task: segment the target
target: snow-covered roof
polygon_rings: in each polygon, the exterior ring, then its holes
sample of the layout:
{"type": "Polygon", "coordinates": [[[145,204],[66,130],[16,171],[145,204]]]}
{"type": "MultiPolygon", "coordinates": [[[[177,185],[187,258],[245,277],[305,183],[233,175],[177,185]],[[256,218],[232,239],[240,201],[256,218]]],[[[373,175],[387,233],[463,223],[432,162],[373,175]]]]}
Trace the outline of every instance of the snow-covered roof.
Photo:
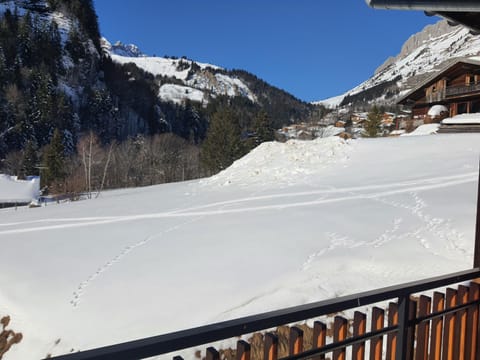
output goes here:
{"type": "Polygon", "coordinates": [[[38,199],[40,191],[40,181],[39,177],[35,177],[30,180],[18,180],[16,176],[11,176],[3,174],[0,174],[0,203],[28,203],[34,200],[38,199]]]}
{"type": "Polygon", "coordinates": [[[442,112],[447,112],[449,111],[447,107],[443,105],[435,105],[431,107],[428,112],[427,115],[432,116],[440,116],[442,112]]]}
{"type": "Polygon", "coordinates": [[[448,124],[446,125],[457,124],[480,124],[480,113],[473,113],[469,114],[463,114],[457,115],[453,117],[444,119],[441,124],[448,124]]]}
{"type": "Polygon", "coordinates": [[[432,124],[425,124],[420,126],[412,132],[411,133],[400,135],[403,136],[420,136],[436,134],[440,126],[440,124],[436,123],[432,124]]]}
{"type": "Polygon", "coordinates": [[[392,136],[401,135],[406,133],[406,131],[402,129],[403,130],[394,130],[390,132],[391,137],[392,136]]]}

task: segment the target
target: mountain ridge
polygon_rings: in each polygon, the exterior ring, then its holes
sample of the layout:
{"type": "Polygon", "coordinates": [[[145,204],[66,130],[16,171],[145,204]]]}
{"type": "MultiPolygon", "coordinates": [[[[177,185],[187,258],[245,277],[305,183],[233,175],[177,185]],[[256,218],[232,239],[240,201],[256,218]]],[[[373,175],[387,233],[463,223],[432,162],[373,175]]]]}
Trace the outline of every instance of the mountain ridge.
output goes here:
{"type": "Polygon", "coordinates": [[[394,106],[398,100],[424,80],[444,67],[451,62],[461,58],[477,56],[480,52],[480,37],[472,35],[469,30],[460,26],[450,26],[446,20],[441,20],[435,24],[426,26],[423,30],[409,37],[402,46],[400,51],[396,56],[387,58],[375,71],[371,77],[345,93],[331,98],[314,102],[314,104],[322,104],[328,107],[361,108],[369,107],[373,104],[390,106],[394,106]]]}

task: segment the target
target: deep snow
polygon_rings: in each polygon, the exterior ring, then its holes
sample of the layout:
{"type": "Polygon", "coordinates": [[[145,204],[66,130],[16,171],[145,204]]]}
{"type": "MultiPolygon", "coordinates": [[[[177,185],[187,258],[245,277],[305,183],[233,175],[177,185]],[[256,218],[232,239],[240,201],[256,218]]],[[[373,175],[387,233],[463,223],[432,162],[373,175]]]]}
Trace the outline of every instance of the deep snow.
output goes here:
{"type": "Polygon", "coordinates": [[[9,314],[12,318],[11,328],[24,334],[24,340],[7,354],[6,360],[26,360],[96,347],[338,296],[470,268],[472,264],[480,134],[458,134],[342,141],[336,137],[309,142],[265,143],[223,172],[211,178],[181,183],[105,192],[100,198],[33,209],[0,211],[0,244],[2,251],[0,266],[0,315],[9,314]]]}

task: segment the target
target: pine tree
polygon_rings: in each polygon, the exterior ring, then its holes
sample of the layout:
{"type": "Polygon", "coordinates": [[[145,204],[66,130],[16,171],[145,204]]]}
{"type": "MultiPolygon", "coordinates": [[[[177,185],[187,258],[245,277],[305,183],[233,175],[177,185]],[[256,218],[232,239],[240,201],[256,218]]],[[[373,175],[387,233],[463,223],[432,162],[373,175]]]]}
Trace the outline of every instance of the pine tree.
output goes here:
{"type": "Polygon", "coordinates": [[[33,49],[34,47],[32,41],[33,30],[31,13],[27,12],[20,22],[19,27],[17,38],[18,50],[17,50],[20,55],[22,62],[22,64],[28,67],[32,67],[35,60],[34,58],[33,49]]]}
{"type": "Polygon", "coordinates": [[[377,137],[379,132],[382,118],[382,114],[375,104],[368,114],[367,118],[367,122],[365,122],[364,131],[364,136],[367,137],[377,137]]]}
{"type": "Polygon", "coordinates": [[[23,155],[22,164],[22,171],[25,176],[38,175],[38,159],[36,147],[33,141],[28,141],[22,154],[23,155]]]}
{"type": "Polygon", "coordinates": [[[84,42],[86,42],[86,38],[82,38],[76,26],[72,26],[69,33],[67,41],[65,45],[65,49],[69,52],[70,56],[76,65],[79,63],[80,59],[84,59],[86,57],[87,53],[84,46],[84,42]]]}
{"type": "Polygon", "coordinates": [[[34,124],[35,134],[36,137],[40,146],[44,145],[54,127],[53,123],[55,119],[54,107],[56,92],[53,82],[46,69],[42,67],[33,73],[31,78],[32,80],[30,91],[29,111],[28,118],[31,123],[34,124]]]}
{"type": "Polygon", "coordinates": [[[214,173],[223,170],[232,164],[237,159],[244,155],[245,150],[241,140],[241,131],[238,124],[238,120],[232,111],[227,108],[220,108],[217,112],[213,114],[211,120],[207,135],[201,150],[201,160],[206,169],[214,173]]]}
{"type": "Polygon", "coordinates": [[[258,113],[254,119],[253,124],[257,145],[263,142],[272,141],[274,140],[274,131],[272,122],[270,116],[263,110],[258,113]]]}
{"type": "Polygon", "coordinates": [[[46,147],[43,158],[45,169],[43,173],[44,177],[43,184],[47,185],[51,185],[56,182],[59,182],[64,179],[66,175],[65,168],[65,159],[63,142],[62,136],[59,130],[55,129],[51,140],[48,146],[46,147]]]}
{"type": "Polygon", "coordinates": [[[0,84],[2,84],[0,87],[0,93],[4,93],[4,86],[7,82],[8,76],[9,78],[8,70],[4,53],[3,49],[0,45],[0,84]]]}

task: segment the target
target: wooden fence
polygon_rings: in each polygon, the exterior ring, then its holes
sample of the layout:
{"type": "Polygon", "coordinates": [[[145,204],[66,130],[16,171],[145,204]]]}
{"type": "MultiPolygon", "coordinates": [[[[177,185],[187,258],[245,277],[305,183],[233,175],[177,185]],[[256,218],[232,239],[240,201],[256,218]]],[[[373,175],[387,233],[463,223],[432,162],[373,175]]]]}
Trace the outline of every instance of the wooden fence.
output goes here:
{"type": "MultiPolygon", "coordinates": [[[[280,340],[277,332],[265,333],[263,349],[252,350],[252,345],[242,340],[237,342],[236,350],[231,352],[219,351],[212,347],[207,348],[204,357],[208,360],[232,359],[245,360],[310,359],[325,360],[327,353],[332,360],[343,360],[347,359],[358,360],[391,360],[396,359],[397,349],[398,303],[391,302],[386,309],[374,306],[368,314],[358,311],[354,313],[353,319],[335,315],[332,330],[333,338],[331,343],[327,345],[327,326],[324,322],[316,321],[311,329],[312,337],[308,342],[304,337],[305,330],[297,326],[289,327],[288,344],[280,351],[280,340]],[[370,325],[370,330],[367,334],[367,321],[370,325]],[[310,345],[306,351],[306,342],[310,345]],[[347,356],[347,346],[350,350],[347,356]]],[[[409,332],[405,358],[417,360],[479,360],[478,351],[480,284],[473,282],[466,286],[461,284],[455,289],[449,288],[444,292],[434,292],[432,297],[423,295],[410,300],[410,308],[409,321],[411,325],[409,332]]],[[[174,360],[183,360],[178,355],[174,360]]]]}

